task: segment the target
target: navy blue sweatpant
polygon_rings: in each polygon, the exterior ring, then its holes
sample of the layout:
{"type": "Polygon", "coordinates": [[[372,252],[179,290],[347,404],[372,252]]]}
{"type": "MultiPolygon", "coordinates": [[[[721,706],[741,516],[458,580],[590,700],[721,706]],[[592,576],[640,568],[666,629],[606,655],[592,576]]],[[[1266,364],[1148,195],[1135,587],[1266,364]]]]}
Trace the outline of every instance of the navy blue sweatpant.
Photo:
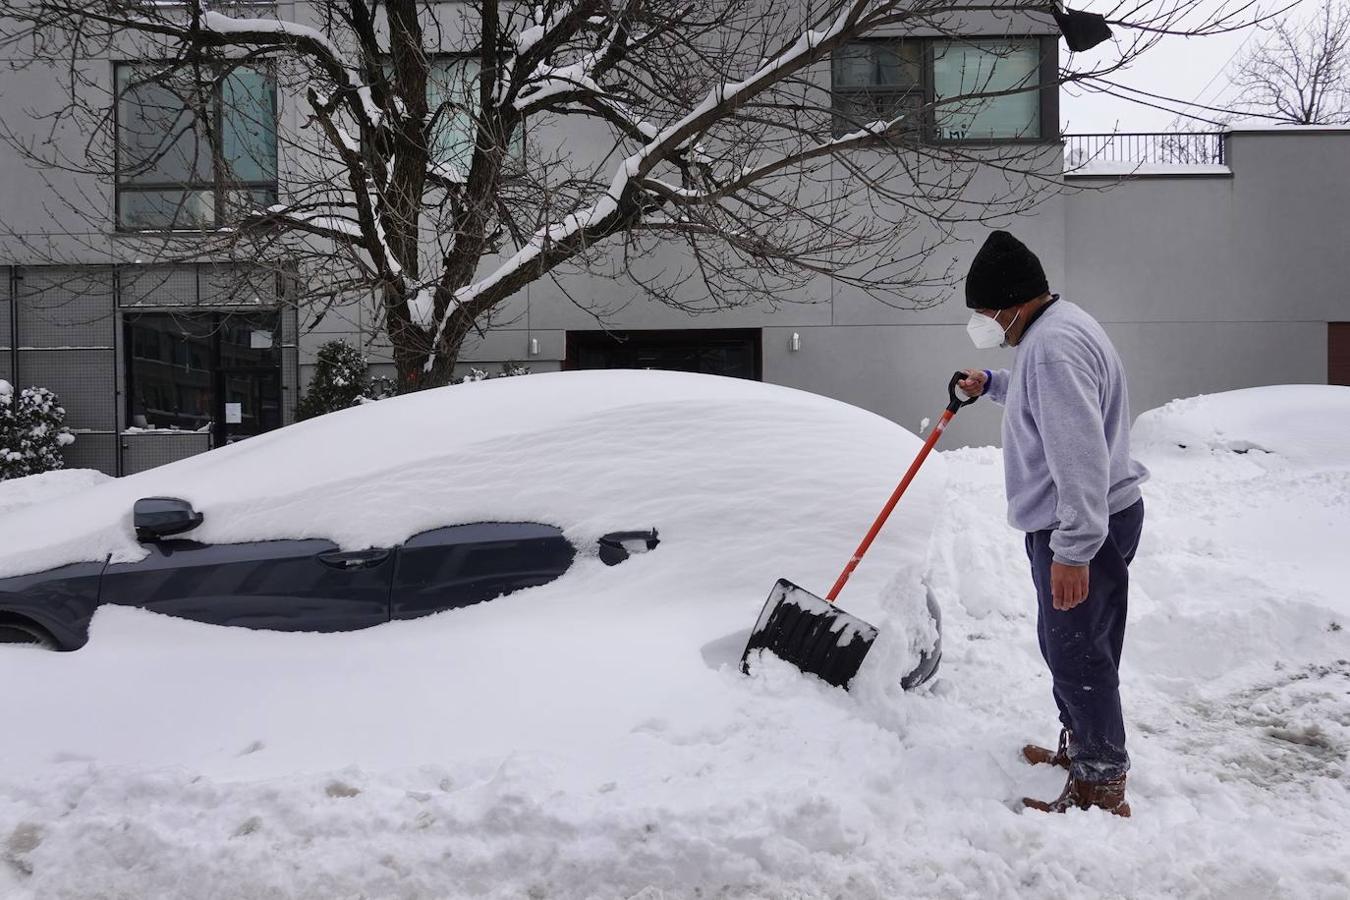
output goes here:
{"type": "Polygon", "coordinates": [[[1085,781],[1106,781],[1123,775],[1130,768],[1120,699],[1118,672],[1128,609],[1128,568],[1139,542],[1144,516],[1143,500],[1109,517],[1108,537],[1090,564],[1088,599],[1067,612],[1054,609],[1052,600],[1050,530],[1026,534],[1026,547],[1038,596],[1038,632],[1040,648],[1053,677],[1053,693],[1062,723],[1072,734],[1069,750],[1072,776],[1085,781]]]}

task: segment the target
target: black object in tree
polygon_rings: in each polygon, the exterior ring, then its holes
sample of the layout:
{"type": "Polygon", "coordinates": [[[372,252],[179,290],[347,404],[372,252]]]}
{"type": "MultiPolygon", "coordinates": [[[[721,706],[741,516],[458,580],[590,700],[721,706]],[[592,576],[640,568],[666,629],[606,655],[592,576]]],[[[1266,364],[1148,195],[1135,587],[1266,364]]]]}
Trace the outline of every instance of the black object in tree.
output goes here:
{"type": "Polygon", "coordinates": [[[1085,51],[1095,47],[1111,37],[1112,33],[1103,16],[1099,14],[1065,9],[1056,4],[1052,10],[1052,14],[1070,49],[1075,52],[1085,51]]]}

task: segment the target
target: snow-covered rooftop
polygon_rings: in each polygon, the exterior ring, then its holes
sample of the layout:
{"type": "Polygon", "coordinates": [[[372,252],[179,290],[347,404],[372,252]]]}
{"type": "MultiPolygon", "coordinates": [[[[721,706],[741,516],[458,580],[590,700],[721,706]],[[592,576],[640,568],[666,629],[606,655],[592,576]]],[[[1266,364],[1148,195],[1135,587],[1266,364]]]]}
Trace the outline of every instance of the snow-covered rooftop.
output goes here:
{"type": "Polygon", "coordinates": [[[1233,122],[1225,126],[1225,130],[1234,133],[1350,133],[1350,123],[1331,125],[1303,125],[1291,123],[1275,122],[1270,120],[1252,119],[1233,122]]]}
{"type": "Polygon", "coordinates": [[[1232,175],[1230,166],[1219,164],[1180,163],[1145,163],[1110,161],[1092,161],[1081,165],[1070,167],[1066,165],[1064,173],[1065,177],[1145,177],[1150,176],[1187,177],[1222,177],[1232,175]]]}

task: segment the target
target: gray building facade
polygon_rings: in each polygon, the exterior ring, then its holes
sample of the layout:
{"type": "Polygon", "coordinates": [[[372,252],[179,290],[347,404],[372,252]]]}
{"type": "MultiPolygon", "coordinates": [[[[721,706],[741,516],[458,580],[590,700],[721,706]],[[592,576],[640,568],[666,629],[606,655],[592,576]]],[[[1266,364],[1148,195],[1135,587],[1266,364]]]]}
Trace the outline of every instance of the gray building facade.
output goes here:
{"type": "MultiPolygon", "coordinates": [[[[1350,381],[1350,346],[1350,257],[1345,252],[1344,210],[1350,207],[1350,129],[1234,131],[1222,136],[1223,165],[1066,166],[1053,90],[991,115],[989,129],[1012,128],[1038,151],[1056,186],[1032,211],[1001,223],[1039,253],[1054,289],[1102,319],[1128,365],[1136,413],[1179,396],[1268,383],[1350,381]]],[[[78,439],[67,451],[67,464],[125,475],[290,423],[321,343],[338,337],[366,349],[377,374],[390,369],[388,349],[368,300],[353,297],[320,319],[288,302],[287,278],[224,262],[162,266],[146,264],[119,228],[132,196],[144,216],[157,186],[110,186],[82,176],[36,171],[19,158],[0,158],[0,215],[10,235],[0,246],[0,379],[56,390],[78,439]],[[107,213],[77,220],[63,215],[54,193],[74,193],[107,213]]],[[[857,290],[826,281],[801,301],[694,315],[634,295],[620,284],[599,278],[571,286],[607,311],[602,325],[546,279],[521,290],[492,328],[465,348],[460,369],[517,363],[537,372],[573,367],[669,367],[755,378],[819,393],[874,411],[914,431],[941,410],[947,377],[955,367],[1004,364],[1009,352],[978,353],[969,345],[959,282],[944,302],[923,310],[889,307],[857,290]]],[[[38,67],[7,74],[0,90],[0,110],[12,124],[61,87],[38,67]]],[[[1048,74],[1057,64],[1056,38],[1043,20],[1009,21],[988,22],[990,38],[1018,40],[1048,74]]],[[[956,420],[947,445],[997,443],[999,414],[981,403],[956,420]]],[[[940,261],[964,272],[988,228],[971,226],[942,250],[940,261]]],[[[286,192],[285,153],[257,172],[258,190],[286,192]]],[[[87,60],[89,76],[115,83],[118,59],[87,60]]],[[[997,193],[1000,174],[990,170],[968,186],[972,198],[997,193]]],[[[298,106],[282,95],[274,100],[282,124],[300,125],[298,106]]],[[[941,77],[928,54],[925,90],[941,77]]]]}
{"type": "MultiPolygon", "coordinates": [[[[1135,414],[1180,397],[1268,384],[1350,382],[1350,258],[1344,210],[1350,201],[1350,129],[1273,128],[1229,131],[1222,136],[1224,165],[1087,165],[1065,172],[1062,194],[1030,215],[1006,224],[1042,258],[1053,290],[1078,303],[1102,321],[1126,364],[1135,414]]],[[[796,322],[764,327],[765,377],[769,380],[836,397],[889,417],[913,431],[933,410],[941,376],[953,367],[1009,364],[1012,351],[974,352],[963,330],[968,314],[959,288],[937,309],[914,314],[838,303],[829,324],[796,322]],[[790,350],[792,333],[801,334],[800,351],[790,350]]],[[[977,403],[956,420],[946,439],[953,445],[998,443],[999,411],[977,403]]],[[[961,267],[967,266],[981,236],[952,249],[961,267]]]]}

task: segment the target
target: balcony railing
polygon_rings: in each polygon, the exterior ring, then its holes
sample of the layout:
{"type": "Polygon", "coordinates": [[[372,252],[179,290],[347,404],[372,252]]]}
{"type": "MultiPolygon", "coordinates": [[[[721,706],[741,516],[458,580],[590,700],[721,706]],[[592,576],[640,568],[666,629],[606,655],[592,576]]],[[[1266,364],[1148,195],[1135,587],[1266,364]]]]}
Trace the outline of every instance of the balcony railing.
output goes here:
{"type": "Polygon", "coordinates": [[[1225,165],[1225,132],[1174,133],[1126,133],[1065,135],[1065,166],[1067,170],[1101,164],[1151,166],[1176,166],[1225,165]]]}

